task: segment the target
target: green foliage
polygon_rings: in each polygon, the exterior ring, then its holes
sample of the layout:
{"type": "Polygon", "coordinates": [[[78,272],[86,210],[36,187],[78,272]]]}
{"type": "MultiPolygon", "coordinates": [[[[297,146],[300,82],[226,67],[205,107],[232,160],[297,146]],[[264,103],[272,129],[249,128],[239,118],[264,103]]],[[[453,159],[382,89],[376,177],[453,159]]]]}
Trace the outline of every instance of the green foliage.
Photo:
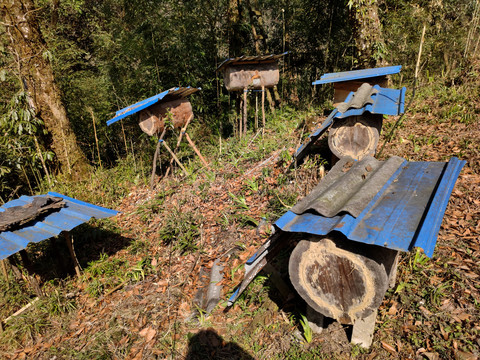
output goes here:
{"type": "Polygon", "coordinates": [[[301,314],[300,313],[300,317],[299,321],[303,331],[303,335],[307,343],[311,343],[313,338],[313,332],[309,324],[308,320],[305,315],[301,314]]]}
{"type": "Polygon", "coordinates": [[[0,199],[7,201],[9,196],[13,196],[17,192],[22,193],[33,192],[35,188],[40,187],[42,183],[42,178],[45,174],[42,165],[42,160],[47,164],[51,164],[53,160],[54,154],[50,151],[42,151],[40,147],[40,139],[45,133],[43,129],[43,123],[35,114],[29,103],[28,95],[24,92],[19,92],[14,94],[9,103],[4,105],[0,117],[0,157],[0,199]]]}
{"type": "Polygon", "coordinates": [[[173,244],[173,248],[181,253],[191,252],[198,249],[197,244],[197,240],[200,236],[199,222],[200,218],[191,213],[183,213],[181,210],[175,209],[167,216],[163,225],[158,234],[160,241],[164,244],[173,244]]]}

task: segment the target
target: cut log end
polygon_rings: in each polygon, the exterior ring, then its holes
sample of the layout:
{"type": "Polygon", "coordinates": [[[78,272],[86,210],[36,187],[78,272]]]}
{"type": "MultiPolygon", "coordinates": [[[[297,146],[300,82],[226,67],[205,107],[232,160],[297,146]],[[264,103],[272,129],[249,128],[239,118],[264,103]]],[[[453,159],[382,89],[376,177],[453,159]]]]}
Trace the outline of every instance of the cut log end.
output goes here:
{"type": "MultiPolygon", "coordinates": [[[[365,318],[377,309],[381,302],[388,287],[389,282],[385,265],[365,255],[365,252],[356,252],[343,246],[338,239],[323,238],[318,241],[312,241],[304,240],[300,241],[292,253],[289,263],[289,272],[292,283],[298,292],[307,303],[311,307],[320,313],[332,318],[344,324],[352,324],[359,319],[365,318]]],[[[386,252],[392,251],[386,248],[386,252]]]]}
{"type": "Polygon", "coordinates": [[[366,156],[375,154],[378,143],[382,122],[382,117],[377,115],[354,116],[342,119],[336,119],[329,132],[328,143],[330,148],[334,155],[340,158],[347,156],[359,160],[366,156]]]}

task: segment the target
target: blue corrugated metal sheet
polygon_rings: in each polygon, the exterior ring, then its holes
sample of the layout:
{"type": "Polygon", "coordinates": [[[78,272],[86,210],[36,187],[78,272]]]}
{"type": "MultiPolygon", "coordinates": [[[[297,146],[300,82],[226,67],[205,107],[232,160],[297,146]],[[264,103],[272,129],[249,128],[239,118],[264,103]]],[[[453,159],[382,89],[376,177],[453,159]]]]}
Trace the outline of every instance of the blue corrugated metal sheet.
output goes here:
{"type": "Polygon", "coordinates": [[[400,72],[402,67],[401,65],[397,66],[393,66],[378,68],[357,70],[351,71],[333,73],[329,73],[322,75],[320,79],[313,82],[312,85],[316,85],[323,84],[346,81],[359,80],[388,75],[395,74],[400,72]]]}
{"type": "Polygon", "coordinates": [[[228,65],[232,64],[236,65],[237,64],[248,62],[256,62],[260,63],[266,61],[277,60],[289,53],[285,52],[281,54],[276,54],[256,56],[242,56],[233,58],[229,58],[225,60],[217,67],[216,72],[220,71],[221,70],[228,65]]]}
{"type": "MultiPolygon", "coordinates": [[[[369,112],[373,114],[394,115],[401,115],[404,111],[406,88],[396,89],[383,88],[377,85],[376,84],[373,88],[378,90],[378,93],[372,94],[373,104],[367,104],[361,108],[357,109],[352,108],[343,113],[339,112],[338,109],[333,110],[332,112],[322,124],[319,129],[315,130],[309,137],[306,143],[301,145],[297,150],[294,156],[297,163],[306,155],[308,150],[333,123],[335,118],[345,118],[351,116],[356,116],[361,115],[365,112],[369,112]]],[[[355,93],[351,92],[344,101],[347,102],[352,98],[355,93]]]]}
{"type": "Polygon", "coordinates": [[[389,179],[385,179],[385,184],[373,199],[365,207],[358,217],[342,213],[332,217],[326,217],[313,212],[306,212],[302,214],[296,214],[290,211],[280,218],[275,224],[279,229],[288,232],[306,233],[316,235],[326,235],[333,231],[341,232],[350,240],[382,246],[401,251],[407,251],[415,247],[423,248],[427,256],[432,257],[437,236],[451,192],[465,162],[454,157],[448,163],[438,162],[409,162],[405,161],[389,179]]]}
{"type": "Polygon", "coordinates": [[[185,87],[175,87],[177,88],[172,88],[149,98],[141,101],[122,109],[117,111],[115,117],[107,121],[107,126],[108,126],[128,116],[136,113],[140,111],[153,105],[159,101],[164,99],[169,100],[172,98],[182,98],[194,93],[200,90],[199,88],[185,87]]]}
{"type": "MultiPolygon", "coordinates": [[[[93,217],[99,219],[110,217],[116,215],[117,211],[105,208],[88,203],[53,192],[49,192],[47,195],[64,198],[65,206],[57,211],[53,212],[42,217],[31,225],[27,225],[17,230],[0,232],[0,259],[3,259],[25,248],[31,242],[39,242],[58,235],[63,231],[68,231],[86,222],[93,217]]],[[[15,206],[23,206],[29,204],[33,201],[33,197],[29,196],[21,196],[20,198],[9,202],[0,207],[0,212],[3,212],[7,208],[15,206]]]]}

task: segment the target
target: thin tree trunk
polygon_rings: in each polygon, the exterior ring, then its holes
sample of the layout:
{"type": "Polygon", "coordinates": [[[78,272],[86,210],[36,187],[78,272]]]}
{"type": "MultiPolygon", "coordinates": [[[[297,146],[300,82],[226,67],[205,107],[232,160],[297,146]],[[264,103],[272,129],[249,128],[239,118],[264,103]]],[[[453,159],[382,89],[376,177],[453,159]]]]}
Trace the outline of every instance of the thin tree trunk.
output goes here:
{"type": "Polygon", "coordinates": [[[55,153],[63,171],[67,171],[76,178],[80,178],[88,172],[90,168],[84,155],[77,143],[75,135],[72,130],[62,103],[59,89],[55,81],[53,71],[48,58],[48,50],[39,28],[36,16],[37,11],[32,0],[1,0],[0,5],[0,15],[10,39],[10,48],[20,61],[19,68],[21,72],[20,76],[25,79],[24,87],[31,97],[38,117],[42,119],[47,129],[51,133],[52,139],[51,147],[55,153]]]}

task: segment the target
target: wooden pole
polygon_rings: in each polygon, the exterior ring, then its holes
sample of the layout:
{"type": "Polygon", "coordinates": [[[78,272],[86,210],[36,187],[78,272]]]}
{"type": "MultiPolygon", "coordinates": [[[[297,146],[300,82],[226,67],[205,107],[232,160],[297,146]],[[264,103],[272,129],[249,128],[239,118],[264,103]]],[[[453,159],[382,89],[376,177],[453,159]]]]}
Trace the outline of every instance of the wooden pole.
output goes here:
{"type": "Polygon", "coordinates": [[[159,140],[159,142],[163,144],[172,157],[174,159],[184,172],[187,177],[189,175],[187,171],[183,165],[181,163],[177,157],[174,153],[166,143],[164,140],[159,140]]]}
{"type": "Polygon", "coordinates": [[[119,121],[121,122],[122,131],[125,147],[126,153],[128,156],[128,149],[127,144],[126,137],[124,129],[123,120],[119,121]]]}
{"type": "MultiPolygon", "coordinates": [[[[157,160],[159,152],[160,146],[160,142],[161,141],[157,142],[156,150],[155,150],[152,168],[152,172],[151,176],[150,187],[153,188],[154,179],[155,175],[157,160]]],[[[159,140],[163,139],[164,135],[165,135],[166,129],[164,128],[159,140]]]]}
{"type": "MultiPolygon", "coordinates": [[[[176,146],[174,150],[174,152],[175,154],[178,150],[180,146],[182,139],[183,135],[185,132],[187,127],[193,118],[193,116],[195,115],[191,114],[184,126],[181,128],[180,133],[178,137],[176,146]]],[[[168,176],[169,172],[174,170],[172,169],[173,163],[173,158],[170,160],[169,167],[166,172],[165,176],[168,176]]]]}
{"type": "Polygon", "coordinates": [[[255,93],[255,132],[258,128],[258,93],[255,93]]]}
{"type": "MultiPolygon", "coordinates": [[[[99,160],[99,164],[102,169],[101,157],[100,156],[99,145],[96,128],[95,118],[94,113],[92,108],[89,108],[89,110],[91,114],[93,126],[95,139],[96,143],[97,152],[99,160]]],[[[122,125],[123,127],[123,124],[122,125]]]]}
{"type": "Polygon", "coordinates": [[[63,235],[67,244],[71,257],[73,261],[75,270],[78,277],[82,276],[81,275],[81,268],[80,263],[79,263],[74,250],[73,239],[70,233],[68,232],[63,232],[63,235]]]}
{"type": "Polygon", "coordinates": [[[185,136],[190,145],[199,157],[200,159],[207,168],[209,168],[209,166],[208,164],[198,149],[193,142],[188,134],[188,133],[185,132],[185,136]]]}
{"type": "Polygon", "coordinates": [[[243,134],[242,128],[243,124],[243,111],[242,113],[243,105],[243,99],[240,95],[239,97],[239,104],[240,104],[238,112],[238,122],[239,134],[239,138],[241,138],[243,134]]]}
{"type": "Polygon", "coordinates": [[[262,131],[262,135],[264,135],[265,127],[265,88],[266,87],[262,86],[262,123],[263,127],[262,131]]]}
{"type": "Polygon", "coordinates": [[[248,109],[247,100],[247,93],[248,91],[246,87],[243,92],[243,131],[245,136],[247,132],[247,113],[248,109]]]}
{"type": "Polygon", "coordinates": [[[6,261],[5,259],[2,259],[1,262],[2,271],[6,282],[8,287],[9,287],[9,283],[8,272],[7,268],[6,261]]]}

